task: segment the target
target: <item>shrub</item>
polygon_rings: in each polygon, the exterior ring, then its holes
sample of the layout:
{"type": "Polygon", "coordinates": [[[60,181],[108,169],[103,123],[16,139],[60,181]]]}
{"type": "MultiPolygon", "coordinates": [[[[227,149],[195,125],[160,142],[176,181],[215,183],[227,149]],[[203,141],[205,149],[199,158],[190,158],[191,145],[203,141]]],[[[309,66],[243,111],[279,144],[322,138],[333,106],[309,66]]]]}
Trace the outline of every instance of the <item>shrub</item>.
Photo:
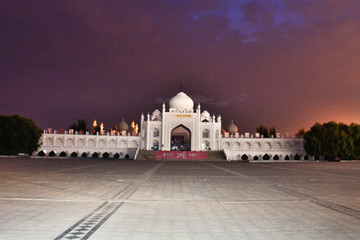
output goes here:
{"type": "Polygon", "coordinates": [[[49,154],[50,157],[53,157],[57,154],[53,151],[51,151],[49,154]]]}
{"type": "Polygon", "coordinates": [[[119,153],[117,153],[114,155],[114,159],[119,159],[120,156],[119,153]]]}
{"type": "Polygon", "coordinates": [[[109,153],[105,152],[106,153],[103,153],[102,157],[106,159],[109,158],[109,153]]]}
{"type": "Polygon", "coordinates": [[[263,157],[263,160],[269,160],[270,158],[271,157],[267,154],[266,153],[263,157]]]}
{"type": "Polygon", "coordinates": [[[259,158],[256,154],[253,159],[254,160],[259,160],[259,158]]]}
{"type": "Polygon", "coordinates": [[[279,160],[279,156],[277,154],[272,158],[275,160],[279,160]]]}
{"type": "Polygon", "coordinates": [[[95,151],[92,155],[92,158],[98,158],[99,156],[100,155],[96,152],[95,151]]]}
{"type": "Polygon", "coordinates": [[[77,157],[78,156],[76,152],[72,152],[71,155],[71,157],[77,157]]]}
{"type": "Polygon", "coordinates": [[[287,154],[284,159],[286,160],[290,160],[290,158],[287,154]]]}
{"type": "Polygon", "coordinates": [[[307,155],[305,155],[304,158],[304,160],[309,160],[309,156],[307,155]]]}
{"type": "Polygon", "coordinates": [[[59,156],[62,157],[66,157],[67,156],[66,152],[62,151],[59,156]]]}
{"type": "Polygon", "coordinates": [[[125,155],[125,159],[129,159],[130,156],[127,154],[125,155]]]}
{"type": "Polygon", "coordinates": [[[298,154],[297,153],[294,157],[294,160],[300,160],[301,158],[302,157],[298,154]]]}
{"type": "Polygon", "coordinates": [[[42,149],[39,153],[38,151],[38,156],[45,156],[45,153],[42,149]]]}
{"type": "Polygon", "coordinates": [[[241,157],[242,160],[248,160],[248,156],[245,154],[244,153],[241,157]]]}
{"type": "Polygon", "coordinates": [[[320,156],[316,155],[315,155],[314,159],[316,160],[320,160],[320,156]]]}
{"type": "Polygon", "coordinates": [[[32,119],[26,118],[16,115],[10,116],[0,115],[0,155],[17,155],[21,153],[31,155],[38,150],[40,146],[39,141],[42,134],[42,130],[36,126],[32,119]]]}
{"type": "Polygon", "coordinates": [[[87,153],[85,152],[83,152],[81,156],[81,157],[86,158],[87,157],[87,153]]]}

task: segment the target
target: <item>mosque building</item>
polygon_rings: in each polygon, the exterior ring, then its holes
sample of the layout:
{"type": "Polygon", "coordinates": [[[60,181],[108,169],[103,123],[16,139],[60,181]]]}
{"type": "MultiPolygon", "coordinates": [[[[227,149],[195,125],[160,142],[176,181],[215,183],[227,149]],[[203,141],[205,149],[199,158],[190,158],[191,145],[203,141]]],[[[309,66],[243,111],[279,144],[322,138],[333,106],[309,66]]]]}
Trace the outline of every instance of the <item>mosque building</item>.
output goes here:
{"type": "Polygon", "coordinates": [[[147,116],[141,115],[140,128],[139,133],[136,126],[130,126],[123,120],[119,125],[117,133],[112,132],[92,135],[88,133],[84,134],[73,133],[69,131],[61,133],[55,131],[51,133],[44,131],[39,152],[47,154],[51,152],[56,155],[62,155],[90,156],[96,153],[100,156],[106,152],[110,157],[117,156],[121,158],[139,159],[139,152],[156,152],[156,158],[172,158],[174,153],[185,158],[195,158],[208,159],[204,153],[217,152],[223,152],[224,160],[263,159],[266,154],[269,159],[302,159],[307,158],[303,145],[303,139],[285,137],[278,134],[269,138],[264,138],[257,133],[253,136],[249,133],[239,134],[238,128],[232,121],[226,132],[222,127],[222,121],[221,116],[210,115],[208,111],[202,110],[199,103],[194,110],[194,101],[182,91],[175,96],[169,100],[168,109],[163,102],[161,111],[157,109],[147,116]]]}

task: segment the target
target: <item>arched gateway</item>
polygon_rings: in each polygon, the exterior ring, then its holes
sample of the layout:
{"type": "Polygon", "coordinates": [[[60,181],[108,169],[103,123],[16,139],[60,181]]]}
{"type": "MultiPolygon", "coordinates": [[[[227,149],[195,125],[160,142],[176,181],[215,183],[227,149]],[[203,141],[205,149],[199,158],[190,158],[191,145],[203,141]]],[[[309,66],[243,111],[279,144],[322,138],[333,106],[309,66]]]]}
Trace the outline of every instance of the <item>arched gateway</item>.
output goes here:
{"type": "Polygon", "coordinates": [[[190,151],[191,149],[191,132],[188,128],[181,124],[180,124],[171,131],[171,150],[174,151],[190,151]]]}
{"type": "Polygon", "coordinates": [[[219,142],[220,142],[221,138],[220,134],[215,134],[216,132],[221,133],[221,116],[210,115],[206,110],[202,111],[199,103],[194,109],[194,101],[182,91],[170,99],[170,100],[167,108],[164,102],[162,106],[162,111],[156,110],[151,114],[149,113],[146,117],[142,115],[140,124],[142,144],[140,150],[178,151],[198,151],[221,150],[219,142]],[[158,147],[154,145],[154,140],[158,141],[159,143],[158,147]]]}

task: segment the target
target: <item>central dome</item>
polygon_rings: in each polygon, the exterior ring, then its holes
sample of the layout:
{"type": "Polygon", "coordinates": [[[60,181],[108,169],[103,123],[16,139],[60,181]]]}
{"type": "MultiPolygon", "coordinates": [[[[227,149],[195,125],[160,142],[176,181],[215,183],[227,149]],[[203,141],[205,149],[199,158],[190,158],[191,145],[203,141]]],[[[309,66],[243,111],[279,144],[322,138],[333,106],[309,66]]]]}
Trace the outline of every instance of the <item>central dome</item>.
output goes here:
{"type": "Polygon", "coordinates": [[[192,99],[183,92],[180,92],[169,101],[169,107],[171,108],[180,109],[184,109],[188,110],[193,109],[194,105],[194,103],[192,99]]]}

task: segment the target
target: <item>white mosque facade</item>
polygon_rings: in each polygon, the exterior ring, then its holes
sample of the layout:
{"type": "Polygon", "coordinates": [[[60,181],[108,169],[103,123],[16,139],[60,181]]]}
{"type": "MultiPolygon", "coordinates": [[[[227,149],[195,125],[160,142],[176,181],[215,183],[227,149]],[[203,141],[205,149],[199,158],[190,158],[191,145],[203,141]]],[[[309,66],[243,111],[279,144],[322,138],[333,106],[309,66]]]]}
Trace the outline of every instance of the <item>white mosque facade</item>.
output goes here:
{"type": "Polygon", "coordinates": [[[157,109],[151,114],[141,115],[140,128],[139,134],[131,131],[128,124],[123,120],[119,125],[119,133],[106,133],[93,135],[88,133],[82,134],[77,133],[71,134],[65,131],[64,133],[44,131],[41,141],[41,146],[38,152],[42,152],[48,154],[51,152],[56,155],[62,154],[68,156],[74,154],[77,156],[91,156],[95,153],[101,157],[105,152],[111,157],[116,156],[122,158],[126,158],[135,159],[140,151],[157,151],[166,152],[175,151],[198,152],[223,151],[226,160],[239,160],[244,159],[244,155],[249,159],[261,159],[266,155],[271,159],[302,159],[307,158],[303,146],[303,139],[285,137],[278,134],[269,138],[263,138],[256,133],[252,135],[249,133],[239,134],[237,126],[232,123],[228,126],[227,132],[222,129],[222,121],[221,116],[210,115],[208,111],[202,110],[199,103],[194,110],[194,103],[192,99],[184,93],[180,92],[170,100],[168,109],[164,102],[161,111],[157,109]]]}

